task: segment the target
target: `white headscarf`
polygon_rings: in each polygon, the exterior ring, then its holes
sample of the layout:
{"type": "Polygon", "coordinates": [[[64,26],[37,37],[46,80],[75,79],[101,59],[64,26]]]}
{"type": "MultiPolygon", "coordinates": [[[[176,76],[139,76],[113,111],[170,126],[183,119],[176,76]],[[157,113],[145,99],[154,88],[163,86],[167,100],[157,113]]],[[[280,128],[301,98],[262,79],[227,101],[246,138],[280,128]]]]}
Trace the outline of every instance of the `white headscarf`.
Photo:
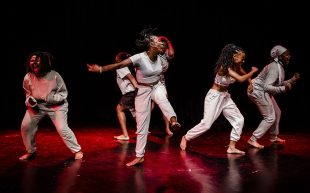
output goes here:
{"type": "Polygon", "coordinates": [[[274,46],[271,50],[270,55],[274,60],[275,61],[276,61],[278,65],[279,75],[279,83],[282,84],[284,80],[284,74],[282,69],[284,68],[280,66],[282,66],[278,59],[280,55],[282,55],[287,49],[284,47],[280,45],[278,45],[274,46]]]}
{"type": "Polygon", "coordinates": [[[278,60],[279,56],[283,54],[287,49],[284,47],[280,45],[278,45],[274,46],[271,50],[270,55],[274,60],[278,62],[278,60]]]}

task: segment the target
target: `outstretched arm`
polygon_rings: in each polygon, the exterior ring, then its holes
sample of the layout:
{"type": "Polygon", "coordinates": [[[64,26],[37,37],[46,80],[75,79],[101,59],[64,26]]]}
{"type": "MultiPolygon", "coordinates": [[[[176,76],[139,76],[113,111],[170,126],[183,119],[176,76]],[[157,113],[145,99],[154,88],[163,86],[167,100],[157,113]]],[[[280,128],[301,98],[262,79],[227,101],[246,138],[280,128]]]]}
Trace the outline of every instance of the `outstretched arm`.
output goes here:
{"type": "Polygon", "coordinates": [[[239,72],[243,75],[241,75],[235,71],[230,68],[228,68],[228,72],[230,76],[234,78],[239,82],[243,82],[250,79],[253,75],[254,73],[258,71],[258,68],[254,67],[252,67],[250,72],[245,74],[242,74],[242,72],[239,72]]]}
{"type": "Polygon", "coordinates": [[[110,71],[121,68],[126,67],[133,64],[131,60],[128,58],[118,63],[111,64],[103,66],[99,66],[98,64],[87,64],[88,71],[93,72],[100,73],[108,71],[110,71]]]}
{"type": "MultiPolygon", "coordinates": [[[[242,75],[246,75],[247,73],[241,66],[239,69],[240,74],[242,75]]],[[[251,77],[247,79],[249,84],[251,84],[251,77]]]]}

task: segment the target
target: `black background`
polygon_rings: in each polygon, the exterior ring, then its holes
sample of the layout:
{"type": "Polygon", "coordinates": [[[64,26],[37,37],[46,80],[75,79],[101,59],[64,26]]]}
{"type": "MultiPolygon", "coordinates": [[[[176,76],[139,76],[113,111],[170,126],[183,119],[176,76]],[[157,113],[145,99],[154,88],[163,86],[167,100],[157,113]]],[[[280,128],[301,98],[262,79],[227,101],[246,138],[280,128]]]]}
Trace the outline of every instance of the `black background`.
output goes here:
{"type": "MultiPolygon", "coordinates": [[[[65,80],[69,93],[69,124],[80,123],[117,124],[116,118],[115,107],[121,95],[115,80],[115,71],[107,72],[100,75],[87,72],[86,63],[112,64],[115,53],[125,50],[135,55],[138,51],[135,45],[135,40],[142,29],[149,27],[157,27],[161,33],[169,38],[175,47],[175,56],[166,75],[168,94],[179,120],[187,129],[199,122],[203,114],[204,98],[213,81],[213,68],[223,46],[228,43],[234,43],[245,49],[247,55],[244,67],[247,71],[252,66],[257,66],[260,70],[268,63],[270,49],[277,44],[281,44],[291,50],[292,58],[290,65],[286,70],[286,78],[290,78],[295,71],[301,72],[301,79],[291,92],[275,96],[282,111],[281,129],[292,130],[307,129],[307,122],[309,107],[309,100],[306,94],[307,83],[309,42],[309,12],[305,3],[277,1],[218,1],[214,2],[193,0],[189,1],[109,1],[58,1],[10,1],[6,7],[5,21],[3,25],[6,61],[2,63],[1,80],[2,84],[1,95],[2,106],[1,111],[1,122],[14,128],[18,129],[26,109],[24,105],[25,96],[22,87],[22,81],[26,71],[24,65],[27,56],[30,52],[38,50],[48,51],[52,53],[56,60],[55,67],[65,80]]],[[[245,127],[254,129],[261,119],[257,109],[249,100],[246,95],[246,83],[242,84],[237,83],[230,86],[230,92],[232,97],[245,117],[245,127]]],[[[162,122],[159,110],[154,110],[152,121],[156,122],[162,122]]],[[[226,119],[220,118],[215,124],[227,124],[226,119]]]]}

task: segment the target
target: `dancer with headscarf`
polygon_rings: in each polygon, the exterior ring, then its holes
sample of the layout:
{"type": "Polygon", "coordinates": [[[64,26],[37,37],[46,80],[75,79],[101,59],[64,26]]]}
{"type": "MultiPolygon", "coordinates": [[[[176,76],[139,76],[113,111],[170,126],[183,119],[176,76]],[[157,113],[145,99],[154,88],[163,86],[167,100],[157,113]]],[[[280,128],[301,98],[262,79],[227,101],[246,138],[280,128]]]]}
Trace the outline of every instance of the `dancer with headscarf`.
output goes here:
{"type": "Polygon", "coordinates": [[[281,115],[281,111],[276,101],[273,96],[280,93],[284,93],[291,90],[293,86],[299,78],[301,76],[297,73],[294,74],[291,79],[285,81],[285,72],[284,67],[288,65],[290,61],[291,55],[288,49],[280,45],[275,45],[271,50],[270,55],[272,59],[271,63],[264,67],[263,69],[256,78],[252,80],[252,84],[249,85],[248,90],[248,98],[255,103],[263,118],[259,125],[250,138],[247,142],[252,146],[261,149],[265,147],[256,141],[261,138],[269,129],[270,131],[270,141],[283,143],[286,141],[278,137],[279,133],[279,124],[281,115]]]}

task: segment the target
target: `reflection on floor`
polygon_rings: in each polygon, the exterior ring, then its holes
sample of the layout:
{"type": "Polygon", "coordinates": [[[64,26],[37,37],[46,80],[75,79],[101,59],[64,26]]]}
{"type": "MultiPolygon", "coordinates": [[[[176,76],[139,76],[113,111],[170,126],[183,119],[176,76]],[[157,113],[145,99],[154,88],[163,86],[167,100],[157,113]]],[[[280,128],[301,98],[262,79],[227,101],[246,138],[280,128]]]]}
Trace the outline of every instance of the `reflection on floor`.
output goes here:
{"type": "Polygon", "coordinates": [[[229,131],[210,131],[189,143],[186,151],[180,151],[179,144],[182,136],[186,130],[180,130],[171,137],[165,135],[164,131],[159,128],[151,128],[151,132],[148,137],[145,160],[142,165],[127,168],[124,164],[135,157],[135,136],[134,129],[130,127],[130,141],[114,141],[113,136],[120,133],[120,129],[111,127],[79,126],[74,131],[83,149],[84,155],[83,160],[74,160],[73,155],[64,145],[54,128],[40,128],[37,134],[37,143],[38,149],[36,159],[22,163],[17,158],[24,153],[24,147],[18,130],[8,129],[2,129],[0,135],[0,182],[0,193],[7,193],[150,193],[176,193],[180,192],[189,193],[279,193],[308,192],[308,186],[310,163],[309,133],[285,133],[280,136],[287,140],[286,144],[271,144],[266,137],[261,140],[267,146],[261,150],[249,147],[246,143],[250,132],[245,130],[237,147],[247,152],[245,155],[226,154],[229,135],[229,131]]]}

